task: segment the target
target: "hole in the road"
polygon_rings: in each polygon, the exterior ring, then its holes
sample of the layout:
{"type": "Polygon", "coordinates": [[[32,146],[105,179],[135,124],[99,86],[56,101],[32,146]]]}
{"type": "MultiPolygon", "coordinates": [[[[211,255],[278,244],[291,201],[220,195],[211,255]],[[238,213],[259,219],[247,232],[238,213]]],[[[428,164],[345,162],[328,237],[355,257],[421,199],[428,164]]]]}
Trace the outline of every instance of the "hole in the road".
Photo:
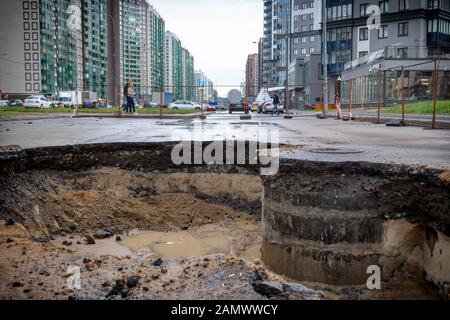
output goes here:
{"type": "MultiPolygon", "coordinates": [[[[169,174],[145,173],[107,168],[102,168],[83,173],[31,173],[21,177],[31,182],[17,195],[17,203],[29,203],[28,211],[22,215],[31,214],[31,219],[24,219],[24,224],[35,240],[44,240],[57,236],[56,242],[61,242],[63,237],[70,234],[89,235],[101,237],[105,230],[115,235],[121,235],[123,239],[118,245],[124,246],[134,252],[147,250],[152,256],[167,259],[189,258],[214,254],[234,254],[238,256],[249,248],[261,245],[261,182],[259,177],[251,175],[227,174],[197,174],[177,173],[169,174]]],[[[81,243],[82,250],[89,248],[86,244],[81,243]]],[[[102,254],[106,244],[97,253],[102,254]]]]}
{"type": "MultiPolygon", "coordinates": [[[[39,262],[52,263],[55,270],[85,257],[96,260],[106,256],[116,257],[107,266],[116,269],[132,268],[152,265],[160,259],[171,262],[163,266],[169,274],[189,274],[195,268],[197,278],[209,270],[210,255],[219,256],[208,281],[211,290],[234,276],[236,287],[247,287],[250,279],[255,279],[254,268],[262,263],[275,275],[308,282],[314,287],[332,291],[345,298],[397,298],[401,297],[436,298],[428,283],[433,283],[444,295],[448,284],[450,239],[446,236],[449,188],[444,174],[438,177],[431,171],[365,163],[325,163],[302,161],[281,162],[280,172],[273,176],[261,177],[258,170],[250,166],[202,166],[172,167],[169,162],[172,144],[150,147],[113,145],[65,148],[59,156],[55,149],[22,152],[19,157],[15,154],[3,162],[5,177],[0,183],[2,215],[7,224],[0,227],[1,245],[20,251],[6,251],[19,257],[28,256],[16,265],[25,264],[21,272],[27,274],[35,269],[39,262]],[[371,265],[381,266],[385,288],[380,293],[366,291],[367,269],[371,265]],[[242,257],[232,270],[227,269],[225,257],[242,257]],[[68,253],[61,255],[52,252],[51,245],[68,253]],[[9,230],[8,222],[13,217],[16,227],[9,230]],[[364,287],[339,289],[340,285],[364,287]],[[197,262],[183,266],[184,260],[197,262]],[[235,276],[246,272],[249,278],[235,276]],[[433,216],[427,214],[432,206],[433,216]],[[95,162],[98,166],[89,165],[89,161],[95,162]]],[[[337,154],[350,154],[364,151],[345,149],[321,149],[320,151],[337,154]]],[[[253,289],[244,294],[242,298],[252,298],[253,289]]],[[[163,276],[150,274],[156,280],[163,276]]],[[[264,280],[264,273],[255,273],[264,280]]],[[[182,297],[199,297],[186,294],[182,297]]],[[[13,259],[5,254],[3,259],[13,259]]]]}

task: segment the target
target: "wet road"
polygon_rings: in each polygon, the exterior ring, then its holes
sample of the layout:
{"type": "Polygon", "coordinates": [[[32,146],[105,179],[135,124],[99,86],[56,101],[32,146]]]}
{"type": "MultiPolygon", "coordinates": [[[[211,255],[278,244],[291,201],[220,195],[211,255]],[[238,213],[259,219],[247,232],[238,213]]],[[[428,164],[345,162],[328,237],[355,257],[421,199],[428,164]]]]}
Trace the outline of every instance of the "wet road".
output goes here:
{"type": "Polygon", "coordinates": [[[267,115],[253,115],[251,120],[241,122],[239,113],[230,115],[225,111],[207,116],[207,120],[172,120],[97,118],[65,118],[10,121],[0,121],[0,146],[16,145],[25,148],[78,144],[113,142],[156,142],[160,141],[244,139],[251,140],[269,140],[292,145],[292,147],[283,149],[282,157],[322,161],[350,161],[395,162],[414,164],[426,164],[450,167],[450,130],[426,130],[416,127],[396,128],[357,122],[352,123],[333,120],[317,120],[314,113],[302,113],[293,119],[287,120],[282,117],[267,115]]]}

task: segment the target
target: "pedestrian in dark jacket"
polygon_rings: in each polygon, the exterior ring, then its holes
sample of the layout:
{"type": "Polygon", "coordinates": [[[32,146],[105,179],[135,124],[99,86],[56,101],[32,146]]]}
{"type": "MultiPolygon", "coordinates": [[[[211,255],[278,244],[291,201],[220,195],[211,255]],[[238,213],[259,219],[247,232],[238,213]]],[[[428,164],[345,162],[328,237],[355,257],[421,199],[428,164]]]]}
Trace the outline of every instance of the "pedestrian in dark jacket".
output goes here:
{"type": "Polygon", "coordinates": [[[273,116],[276,112],[278,116],[279,115],[279,111],[278,107],[280,104],[280,100],[278,96],[278,95],[275,94],[274,98],[273,99],[273,116]]]}

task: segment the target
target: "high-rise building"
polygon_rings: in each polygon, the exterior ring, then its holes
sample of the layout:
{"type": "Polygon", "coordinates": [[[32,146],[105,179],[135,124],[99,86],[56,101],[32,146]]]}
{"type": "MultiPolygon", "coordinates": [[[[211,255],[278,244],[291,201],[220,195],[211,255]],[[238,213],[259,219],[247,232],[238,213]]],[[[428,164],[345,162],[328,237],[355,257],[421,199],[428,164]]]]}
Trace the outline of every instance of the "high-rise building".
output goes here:
{"type": "Polygon", "coordinates": [[[154,8],[150,6],[149,16],[151,29],[150,49],[151,51],[151,82],[152,92],[156,92],[161,90],[164,85],[164,77],[165,71],[164,66],[165,54],[165,21],[160,15],[154,8]]]}
{"type": "Polygon", "coordinates": [[[263,56],[263,64],[262,83],[263,87],[269,88],[275,86],[275,80],[276,76],[275,71],[276,51],[276,46],[274,28],[274,9],[276,8],[274,4],[275,0],[264,0],[264,33],[263,56]]]}
{"type": "Polygon", "coordinates": [[[116,89],[109,93],[115,104],[119,104],[122,92],[118,87],[124,86],[128,80],[132,79],[139,103],[148,100],[153,96],[153,92],[159,92],[164,85],[165,22],[156,9],[145,0],[110,0],[108,3],[109,29],[109,37],[113,40],[110,46],[109,69],[111,76],[109,87],[116,89]],[[112,79],[116,76],[116,80],[112,79]]]}
{"type": "Polygon", "coordinates": [[[259,39],[258,46],[258,93],[263,87],[263,82],[264,62],[264,39],[263,37],[259,39]]]}
{"type": "Polygon", "coordinates": [[[250,54],[247,59],[246,68],[246,79],[245,84],[246,82],[244,95],[249,99],[253,99],[257,97],[259,93],[258,86],[258,76],[259,78],[258,69],[258,54],[250,54]]]}
{"type": "Polygon", "coordinates": [[[33,94],[39,94],[56,95],[61,91],[79,90],[94,91],[101,97],[106,97],[108,76],[107,67],[108,50],[106,33],[107,19],[106,0],[78,0],[70,2],[63,0],[1,0],[0,5],[0,41],[2,45],[2,56],[0,60],[0,91],[11,96],[23,97],[33,94]]]}
{"type": "Polygon", "coordinates": [[[188,50],[183,48],[183,64],[182,62],[183,68],[183,99],[191,101],[195,99],[195,88],[194,65],[194,59],[188,50]]]}
{"type": "Polygon", "coordinates": [[[82,29],[83,41],[82,46],[77,48],[79,52],[77,62],[82,57],[83,64],[82,69],[78,69],[78,75],[81,71],[81,78],[84,78],[83,90],[88,91],[97,92],[99,98],[108,98],[108,66],[107,62],[108,52],[107,22],[108,18],[107,13],[107,0],[77,0],[82,6],[82,29]]]}
{"type": "Polygon", "coordinates": [[[119,20],[120,29],[119,39],[120,43],[120,84],[123,85],[129,80],[133,80],[135,92],[138,96],[146,93],[148,83],[145,78],[148,71],[148,62],[147,58],[148,52],[148,48],[145,42],[147,40],[146,25],[143,21],[144,1],[126,0],[120,0],[120,22],[119,20]]]}
{"type": "Polygon", "coordinates": [[[178,100],[183,99],[183,50],[181,42],[175,34],[167,30],[165,40],[166,41],[165,48],[165,92],[172,93],[174,100],[178,100]]]}

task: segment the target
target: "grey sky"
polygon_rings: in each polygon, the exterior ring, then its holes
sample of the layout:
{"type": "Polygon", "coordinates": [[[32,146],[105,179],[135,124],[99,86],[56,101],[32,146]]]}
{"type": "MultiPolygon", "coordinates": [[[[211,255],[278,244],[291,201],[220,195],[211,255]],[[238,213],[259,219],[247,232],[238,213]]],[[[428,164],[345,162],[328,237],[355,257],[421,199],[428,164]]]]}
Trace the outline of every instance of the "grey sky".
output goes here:
{"type": "MultiPolygon", "coordinates": [[[[195,61],[195,68],[203,70],[208,77],[216,84],[227,85],[239,85],[244,77],[246,59],[248,54],[257,52],[258,46],[252,42],[257,42],[263,34],[263,0],[148,0],[166,20],[166,29],[171,31],[178,35],[184,47],[194,55],[195,61]]],[[[225,95],[230,88],[219,88],[219,94],[225,95]]]]}

